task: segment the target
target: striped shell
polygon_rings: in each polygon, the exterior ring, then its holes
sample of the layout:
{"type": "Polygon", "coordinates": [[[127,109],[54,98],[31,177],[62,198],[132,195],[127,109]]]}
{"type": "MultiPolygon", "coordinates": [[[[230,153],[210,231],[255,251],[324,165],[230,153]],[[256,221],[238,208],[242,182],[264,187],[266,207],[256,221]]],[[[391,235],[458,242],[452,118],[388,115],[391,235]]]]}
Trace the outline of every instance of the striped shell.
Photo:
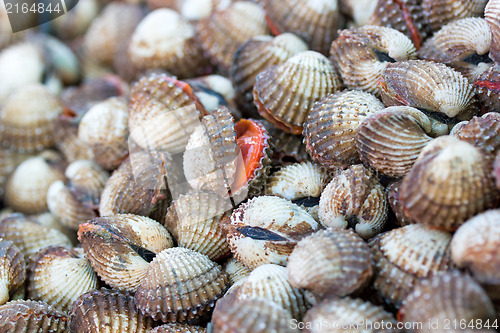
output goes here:
{"type": "Polygon", "coordinates": [[[489,0],[463,0],[454,2],[447,0],[422,0],[422,7],[427,23],[432,30],[433,31],[437,31],[444,25],[450,22],[467,17],[482,16],[486,4],[489,0]]]}
{"type": "Polygon", "coordinates": [[[400,198],[400,194],[401,178],[389,184],[386,189],[387,199],[390,206],[392,210],[395,215],[397,222],[400,226],[408,225],[416,222],[411,219],[407,215],[404,211],[400,198]]]}
{"type": "Polygon", "coordinates": [[[245,278],[250,274],[252,270],[236,259],[237,258],[232,257],[228,260],[227,260],[223,267],[223,270],[227,273],[230,285],[234,285],[237,282],[245,278]]]}
{"type": "Polygon", "coordinates": [[[55,122],[54,137],[55,145],[69,163],[80,159],[93,159],[93,153],[91,148],[81,142],[78,137],[79,116],[75,114],[67,115],[66,114],[58,117],[55,122]]]}
{"type": "Polygon", "coordinates": [[[494,60],[496,63],[500,63],[500,20],[498,19],[498,15],[500,11],[500,2],[497,0],[489,0],[485,8],[484,15],[486,21],[487,21],[491,34],[492,41],[490,53],[490,58],[494,60]]]}
{"type": "Polygon", "coordinates": [[[26,266],[22,252],[10,241],[0,240],[0,305],[7,303],[18,290],[24,288],[24,282],[26,278],[26,266]]]}
{"type": "Polygon", "coordinates": [[[147,332],[150,333],[206,333],[207,329],[203,327],[179,323],[176,323],[172,324],[166,324],[159,326],[158,326],[147,332]]]}
{"type": "Polygon", "coordinates": [[[65,333],[69,327],[69,321],[67,315],[43,302],[39,302],[30,300],[20,300],[16,301],[12,301],[0,306],[0,312],[1,324],[0,333],[21,332],[42,332],[65,333]]]}
{"type": "Polygon", "coordinates": [[[289,163],[310,161],[310,157],[306,150],[306,145],[304,144],[302,135],[295,135],[284,132],[265,120],[261,120],[270,135],[270,139],[269,141],[273,151],[272,162],[273,166],[281,166],[289,163]]]}

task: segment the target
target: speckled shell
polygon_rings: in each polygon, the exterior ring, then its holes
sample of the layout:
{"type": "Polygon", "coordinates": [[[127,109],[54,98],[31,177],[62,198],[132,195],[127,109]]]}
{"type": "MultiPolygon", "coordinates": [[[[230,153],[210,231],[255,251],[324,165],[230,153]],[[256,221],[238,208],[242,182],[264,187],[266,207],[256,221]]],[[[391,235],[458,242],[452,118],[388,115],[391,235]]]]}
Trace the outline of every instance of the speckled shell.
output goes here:
{"type": "Polygon", "coordinates": [[[319,215],[322,225],[336,229],[344,229],[348,227],[352,228],[361,236],[366,239],[370,238],[381,232],[384,227],[387,220],[388,205],[385,196],[384,189],[373,171],[361,165],[354,165],[335,176],[325,189],[321,195],[319,206],[319,215]]]}
{"type": "Polygon", "coordinates": [[[131,332],[144,333],[149,332],[153,325],[153,320],[145,316],[138,311],[133,295],[124,292],[102,288],[99,290],[94,290],[82,295],[73,303],[70,318],[70,326],[71,332],[78,333],[82,333],[86,332],[95,333],[131,332]]]}
{"type": "Polygon", "coordinates": [[[280,333],[299,332],[289,326],[293,319],[290,313],[280,306],[272,301],[265,299],[256,298],[241,300],[235,303],[229,302],[218,302],[212,316],[212,323],[214,332],[219,333],[233,333],[237,332],[256,333],[262,333],[271,332],[280,333]]]}
{"type": "Polygon", "coordinates": [[[123,98],[112,97],[94,105],[83,117],[79,123],[78,132],[78,137],[81,142],[91,148],[93,153],[93,158],[98,164],[107,169],[116,169],[126,157],[128,153],[128,147],[127,142],[128,134],[128,106],[123,98]]]}
{"type": "Polygon", "coordinates": [[[4,305],[0,306],[0,318],[2,318],[2,324],[0,328],[0,333],[21,332],[43,332],[66,333],[69,327],[69,321],[67,315],[60,311],[55,309],[43,302],[40,302],[28,300],[20,300],[16,301],[12,301],[4,305]]]}
{"type": "Polygon", "coordinates": [[[389,231],[374,238],[368,243],[371,249],[373,259],[375,263],[374,278],[374,286],[380,296],[389,304],[399,307],[418,281],[440,271],[448,270],[451,265],[449,250],[451,236],[448,232],[442,231],[420,224],[413,224],[389,231]]]}
{"type": "Polygon", "coordinates": [[[489,0],[463,0],[459,1],[441,0],[422,0],[422,8],[426,18],[426,22],[432,31],[438,31],[443,26],[450,22],[467,17],[482,16],[486,4],[489,0]]]}
{"type": "Polygon", "coordinates": [[[84,256],[82,249],[68,249],[59,245],[58,247],[48,247],[41,250],[31,257],[29,267],[29,274],[28,295],[29,299],[43,301],[52,306],[65,312],[69,311],[73,302],[81,295],[93,289],[97,288],[99,284],[97,276],[89,262],[84,256]]]}
{"type": "MultiPolygon", "coordinates": [[[[239,104],[247,111],[252,111],[256,108],[253,103],[253,88],[257,75],[269,67],[283,62],[298,53],[307,50],[307,46],[302,40],[292,33],[285,33],[275,37],[267,36],[257,36],[247,41],[241,45],[235,53],[232,61],[231,72],[231,79],[235,87],[239,104]]],[[[250,115],[255,115],[257,112],[251,112],[250,115]]]]}
{"type": "Polygon", "coordinates": [[[212,308],[216,300],[224,294],[228,285],[228,277],[221,267],[204,255],[188,249],[177,247],[164,250],[157,255],[150,265],[146,275],[135,294],[137,305],[141,312],[146,314],[156,320],[161,320],[165,322],[186,321],[199,316],[212,308]]]}
{"type": "Polygon", "coordinates": [[[166,324],[159,326],[158,326],[147,332],[150,333],[206,333],[207,329],[203,327],[199,326],[190,325],[186,324],[177,323],[173,324],[166,324]]]}
{"type": "Polygon", "coordinates": [[[235,257],[249,267],[253,269],[260,265],[272,263],[282,265],[286,265],[287,260],[295,245],[304,237],[319,229],[320,225],[303,209],[287,200],[272,196],[258,196],[242,204],[232,213],[230,222],[224,225],[229,245],[235,257]]]}
{"type": "Polygon", "coordinates": [[[173,245],[172,239],[168,231],[157,222],[147,217],[129,214],[121,214],[112,216],[96,218],[80,225],[78,233],[78,238],[82,245],[86,256],[97,273],[107,284],[116,289],[128,291],[135,291],[137,287],[145,278],[150,262],[156,254],[173,245]]]}
{"type": "Polygon", "coordinates": [[[337,332],[341,333],[346,332],[357,332],[361,331],[369,333],[374,332],[380,332],[383,330],[371,329],[365,329],[370,326],[364,326],[365,323],[371,323],[375,327],[383,322],[385,323],[385,328],[391,325],[393,329],[384,329],[383,332],[399,332],[395,329],[397,322],[391,313],[385,311],[382,307],[374,305],[370,302],[355,298],[346,297],[341,299],[337,298],[326,299],[312,307],[307,313],[304,322],[310,325],[305,326],[305,332],[315,333],[326,332],[337,332]]]}
{"type": "Polygon", "coordinates": [[[162,8],[150,12],[137,26],[128,46],[128,54],[133,64],[139,68],[165,68],[167,71],[180,77],[190,77],[200,75],[207,71],[208,61],[204,58],[201,48],[197,43],[195,39],[195,29],[190,23],[174,10],[162,8]]]}
{"type": "Polygon", "coordinates": [[[359,156],[356,150],[355,143],[355,136],[360,123],[370,114],[378,112],[384,108],[383,104],[375,97],[371,94],[361,91],[353,90],[351,91],[344,91],[333,94],[329,94],[316,103],[309,114],[305,123],[303,132],[307,151],[316,162],[329,169],[333,169],[339,167],[346,167],[359,161],[359,156]]]}
{"type": "Polygon", "coordinates": [[[410,217],[418,222],[439,227],[448,230],[455,230],[469,218],[486,209],[495,207],[499,196],[494,184],[493,177],[487,160],[481,151],[470,144],[449,136],[443,136],[434,140],[423,149],[419,157],[410,171],[403,179],[400,189],[400,197],[404,210],[410,217]]]}
{"type": "Polygon", "coordinates": [[[330,58],[336,68],[339,72],[345,85],[351,89],[358,89],[378,95],[377,83],[388,63],[404,60],[416,58],[416,50],[412,42],[409,38],[399,31],[391,28],[370,25],[359,28],[346,29],[340,32],[339,36],[332,44],[330,50],[330,58]]]}
{"type": "MultiPolygon", "coordinates": [[[[484,72],[477,77],[474,83],[474,90],[480,101],[485,107],[489,112],[496,112],[500,111],[500,86],[498,83],[500,80],[500,64],[495,63],[491,66],[484,72]]],[[[491,57],[491,51],[490,54],[491,57]]]]}
{"type": "Polygon", "coordinates": [[[252,270],[236,259],[236,258],[232,257],[228,260],[227,260],[223,267],[223,270],[227,273],[229,281],[229,284],[232,285],[241,280],[245,278],[250,274],[252,270]]]}
{"type": "Polygon", "coordinates": [[[0,305],[5,304],[15,293],[18,289],[22,288],[26,277],[26,266],[22,252],[10,241],[0,240],[0,305]]]}
{"type": "Polygon", "coordinates": [[[27,152],[38,151],[51,146],[54,144],[53,133],[55,120],[62,110],[62,107],[56,98],[47,88],[40,84],[33,84],[24,86],[18,90],[6,101],[1,110],[0,115],[0,143],[3,147],[14,148],[18,150],[27,152]]]}
{"type": "Polygon", "coordinates": [[[247,40],[255,36],[264,35],[268,34],[268,29],[265,21],[264,12],[258,5],[250,1],[233,1],[226,7],[222,9],[213,11],[211,15],[201,20],[197,26],[197,37],[203,50],[213,63],[217,65],[220,72],[226,75],[230,70],[233,56],[239,46],[247,40]]]}
{"type": "MultiPolygon", "coordinates": [[[[415,286],[414,290],[406,299],[400,313],[403,322],[430,322],[434,323],[432,329],[442,331],[447,330],[447,323],[455,321],[469,323],[479,321],[484,322],[488,321],[492,322],[496,319],[493,305],[484,291],[473,279],[456,271],[447,273],[439,273],[427,279],[423,280],[415,286]]],[[[474,332],[482,327],[476,326],[472,329],[466,325],[465,326],[451,327],[451,331],[456,332],[474,332]]],[[[414,329],[413,332],[427,332],[430,330],[424,326],[420,329],[414,329]]],[[[486,326],[484,331],[489,331],[486,326]]]]}
{"type": "Polygon", "coordinates": [[[355,26],[362,26],[367,25],[370,18],[373,13],[374,12],[378,2],[378,0],[339,0],[338,5],[341,12],[352,20],[355,26]]]}
{"type": "Polygon", "coordinates": [[[485,8],[484,15],[485,19],[487,22],[492,35],[492,41],[490,53],[490,58],[494,60],[496,63],[500,63],[500,21],[498,18],[498,14],[500,11],[500,2],[496,0],[489,0],[485,8]]]}
{"type": "Polygon", "coordinates": [[[404,212],[402,204],[400,198],[400,193],[401,179],[397,179],[399,180],[394,181],[387,186],[386,191],[387,199],[390,206],[396,217],[397,223],[401,226],[403,226],[415,223],[417,222],[408,217],[406,213],[404,212]]]}
{"type": "Polygon", "coordinates": [[[454,68],[467,77],[470,83],[473,83],[474,79],[488,68],[491,60],[488,56],[491,43],[491,33],[488,27],[486,20],[478,17],[476,18],[466,18],[449,23],[443,27],[430,38],[426,40],[423,46],[419,51],[420,58],[434,61],[444,63],[454,68]]]}
{"type": "Polygon", "coordinates": [[[390,107],[371,115],[364,119],[358,128],[356,135],[356,148],[360,155],[362,161],[367,163],[376,170],[390,177],[401,177],[409,172],[420,152],[432,139],[428,134],[432,131],[432,126],[428,117],[423,113],[415,108],[402,106],[390,107]]]}
{"type": "Polygon", "coordinates": [[[213,193],[191,192],[185,195],[182,195],[172,203],[167,212],[165,220],[165,225],[167,229],[173,236],[176,240],[178,245],[198,252],[207,256],[211,259],[216,261],[230,256],[230,250],[224,234],[221,227],[221,220],[229,218],[232,208],[231,203],[229,199],[225,199],[213,193]]]}
{"type": "Polygon", "coordinates": [[[280,166],[297,162],[304,162],[310,160],[310,157],[306,150],[306,146],[303,142],[303,138],[302,135],[294,135],[284,132],[265,120],[261,120],[270,135],[269,143],[273,151],[272,162],[273,166],[280,166]]]}

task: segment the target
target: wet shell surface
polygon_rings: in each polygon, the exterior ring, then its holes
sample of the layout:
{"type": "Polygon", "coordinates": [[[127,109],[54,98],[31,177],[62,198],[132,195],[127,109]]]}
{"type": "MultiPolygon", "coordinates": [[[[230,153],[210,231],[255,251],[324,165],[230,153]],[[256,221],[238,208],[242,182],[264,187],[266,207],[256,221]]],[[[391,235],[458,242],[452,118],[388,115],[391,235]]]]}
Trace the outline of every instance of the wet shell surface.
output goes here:
{"type": "Polygon", "coordinates": [[[371,249],[373,259],[375,263],[374,270],[374,286],[380,296],[389,304],[399,307],[418,281],[424,279],[437,272],[448,270],[451,265],[449,250],[451,236],[448,232],[442,231],[420,224],[413,224],[389,231],[374,238],[368,243],[371,249]]]}
{"type": "Polygon", "coordinates": [[[161,320],[165,322],[186,321],[199,316],[213,307],[216,300],[222,296],[228,287],[228,278],[219,265],[212,261],[206,256],[191,250],[179,247],[175,247],[160,252],[151,263],[146,275],[135,293],[135,299],[141,312],[150,316],[155,320],[161,320]]]}
{"type": "Polygon", "coordinates": [[[345,91],[327,95],[316,103],[309,114],[305,123],[303,132],[305,139],[306,148],[311,157],[319,164],[329,169],[333,169],[339,167],[345,167],[359,161],[359,156],[356,150],[355,143],[355,136],[360,123],[370,114],[378,112],[384,108],[383,104],[375,97],[371,94],[361,91],[354,90],[350,91],[345,91]]]}
{"type": "Polygon", "coordinates": [[[227,260],[223,267],[224,271],[228,274],[229,284],[232,285],[248,276],[251,272],[252,270],[236,259],[236,258],[232,257],[231,258],[227,260]]]}
{"type": "Polygon", "coordinates": [[[283,63],[269,68],[262,72],[257,76],[254,88],[254,100],[258,108],[259,113],[267,120],[286,132],[294,134],[301,134],[303,126],[311,109],[316,102],[325,96],[341,88],[340,79],[333,66],[327,58],[319,53],[312,51],[305,51],[297,54],[283,63]]]}
{"type": "Polygon", "coordinates": [[[286,265],[287,260],[295,245],[304,237],[319,229],[320,225],[303,209],[287,200],[272,196],[259,196],[242,204],[232,213],[230,222],[224,225],[229,245],[235,257],[249,267],[253,269],[260,265],[272,263],[282,265],[286,265]]]}
{"type": "Polygon", "coordinates": [[[174,323],[176,324],[166,324],[159,326],[158,326],[147,332],[150,333],[206,333],[207,329],[203,327],[199,326],[184,324],[178,323],[174,323]]]}
{"type": "Polygon", "coordinates": [[[23,284],[26,277],[26,266],[22,252],[10,241],[0,240],[0,305],[5,304],[18,289],[24,288],[23,284]]]}
{"type": "Polygon", "coordinates": [[[16,301],[12,301],[0,306],[0,316],[2,324],[0,328],[0,333],[21,332],[47,332],[62,333],[67,332],[69,325],[69,319],[67,315],[43,302],[28,300],[20,300],[16,301]]]}
{"type": "Polygon", "coordinates": [[[138,310],[133,295],[124,292],[104,288],[91,291],[80,296],[72,305],[70,319],[70,326],[71,332],[78,333],[90,332],[95,333],[132,332],[143,333],[149,332],[153,325],[152,319],[141,314],[138,310]]]}
{"type": "Polygon", "coordinates": [[[380,233],[385,226],[387,219],[388,206],[383,187],[373,171],[361,165],[354,165],[335,176],[322,193],[319,204],[319,217],[322,225],[336,229],[352,228],[362,237],[366,239],[370,238],[380,233]]]}
{"type": "Polygon", "coordinates": [[[410,171],[403,179],[400,189],[400,198],[405,212],[415,221],[448,230],[455,230],[465,221],[478,213],[495,206],[498,200],[498,195],[488,162],[483,153],[472,145],[450,136],[444,136],[436,139],[426,146],[410,171]]]}
{"type": "Polygon", "coordinates": [[[342,297],[354,292],[368,283],[372,275],[372,267],[370,249],[360,236],[351,230],[336,230],[328,229],[319,231],[305,238],[299,242],[290,255],[287,267],[288,280],[292,286],[308,290],[321,297],[330,296],[337,296],[342,297]]]}

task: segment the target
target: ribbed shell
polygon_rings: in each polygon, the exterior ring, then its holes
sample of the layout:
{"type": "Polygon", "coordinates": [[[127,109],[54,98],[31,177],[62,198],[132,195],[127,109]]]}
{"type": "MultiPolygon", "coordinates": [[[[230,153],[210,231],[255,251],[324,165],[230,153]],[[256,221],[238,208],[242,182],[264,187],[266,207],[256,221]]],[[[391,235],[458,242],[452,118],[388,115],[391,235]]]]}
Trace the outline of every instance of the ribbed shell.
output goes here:
{"type": "Polygon", "coordinates": [[[157,222],[146,217],[128,214],[96,218],[80,225],[78,233],[78,238],[90,263],[96,272],[108,285],[119,290],[134,291],[146,276],[150,261],[157,254],[174,244],[168,231],[157,222]]]}
{"type": "Polygon", "coordinates": [[[485,8],[484,15],[487,22],[492,35],[492,41],[490,53],[490,58],[494,60],[496,63],[500,63],[500,20],[498,19],[498,15],[500,12],[500,2],[497,0],[489,0],[485,8]]]}
{"type": "Polygon", "coordinates": [[[338,3],[339,8],[342,13],[352,19],[353,23],[357,26],[363,26],[368,24],[368,22],[376,7],[379,0],[339,0],[338,3]]]}
{"type": "Polygon", "coordinates": [[[46,247],[30,258],[29,271],[28,297],[33,300],[41,300],[52,306],[65,312],[69,312],[72,304],[79,296],[89,291],[97,288],[99,284],[97,276],[89,262],[84,256],[82,249],[69,249],[60,246],[56,247],[46,247]]]}
{"type": "Polygon", "coordinates": [[[74,115],[62,115],[57,118],[55,122],[54,137],[55,145],[69,163],[80,159],[93,159],[93,153],[91,148],[81,142],[78,137],[78,130],[79,122],[78,117],[75,113],[74,115]]]}
{"type": "Polygon", "coordinates": [[[366,239],[370,238],[380,233],[385,226],[387,219],[388,206],[383,187],[372,170],[360,165],[354,165],[335,176],[325,189],[321,195],[319,206],[319,217],[322,225],[336,229],[344,229],[348,227],[352,228],[361,236],[366,239]]]}
{"type": "Polygon", "coordinates": [[[389,204],[397,219],[397,223],[401,226],[417,223],[407,216],[407,215],[404,211],[400,198],[400,194],[401,178],[389,184],[386,189],[387,199],[389,204]]]}
{"type": "Polygon", "coordinates": [[[301,134],[303,125],[315,102],[341,88],[340,78],[330,61],[319,53],[312,51],[305,51],[297,54],[283,63],[269,68],[262,72],[257,76],[254,88],[254,100],[261,115],[280,129],[293,134],[301,134]]]}
{"type": "Polygon", "coordinates": [[[166,324],[159,326],[158,326],[147,332],[150,333],[206,333],[207,329],[203,327],[199,326],[190,325],[186,324],[177,323],[173,324],[166,324]]]}
{"type": "Polygon", "coordinates": [[[206,255],[212,260],[220,260],[230,255],[230,250],[221,226],[221,220],[229,218],[232,208],[230,200],[221,197],[213,193],[191,192],[185,195],[182,195],[172,203],[167,212],[165,220],[165,225],[167,229],[173,236],[176,240],[179,246],[193,250],[206,255]]]}
{"type": "Polygon", "coordinates": [[[376,237],[369,242],[375,266],[373,284],[379,295],[388,303],[399,307],[418,281],[428,277],[432,274],[449,269],[451,262],[449,251],[451,236],[448,232],[442,231],[420,224],[413,224],[389,231],[376,237]]]}
{"type": "Polygon", "coordinates": [[[287,260],[295,245],[304,237],[319,229],[320,225],[303,209],[287,200],[272,196],[258,196],[242,204],[232,213],[230,222],[224,225],[227,236],[227,240],[235,258],[239,260],[252,269],[264,264],[272,263],[282,265],[286,265],[287,260]]]}
{"type": "Polygon", "coordinates": [[[103,333],[126,332],[144,333],[149,332],[153,325],[153,320],[138,311],[133,295],[124,292],[102,288],[99,290],[94,290],[82,295],[73,303],[70,318],[70,326],[71,332],[78,333],[103,333]]]}
{"type": "Polygon", "coordinates": [[[306,146],[303,142],[303,138],[302,135],[295,135],[287,133],[277,128],[269,122],[262,120],[262,122],[266,127],[270,135],[270,139],[269,141],[273,151],[272,162],[273,166],[280,166],[285,165],[291,162],[304,162],[311,159],[306,150],[306,146]]]}
{"type": "Polygon", "coordinates": [[[404,60],[416,58],[416,50],[411,40],[400,31],[390,28],[373,25],[356,28],[347,29],[340,32],[339,36],[332,44],[330,50],[330,58],[336,68],[339,72],[345,85],[350,89],[359,89],[379,96],[377,83],[388,63],[404,60]]]}
{"type": "Polygon", "coordinates": [[[383,104],[375,97],[371,94],[361,91],[353,90],[351,91],[344,91],[333,94],[329,94],[316,103],[309,114],[305,123],[303,133],[305,137],[304,141],[308,152],[315,161],[328,169],[332,169],[342,166],[346,167],[359,161],[359,156],[356,150],[355,143],[355,136],[360,123],[370,114],[378,112],[384,108],[383,104]]]}
{"type": "Polygon", "coordinates": [[[354,292],[368,283],[372,275],[372,266],[370,249],[360,236],[351,230],[336,230],[328,229],[319,231],[305,238],[299,242],[290,255],[287,267],[288,280],[292,286],[308,290],[319,296],[337,296],[342,297],[354,292]]]}
{"type": "Polygon", "coordinates": [[[166,322],[186,321],[199,316],[208,311],[214,306],[216,300],[222,296],[228,287],[228,278],[219,265],[212,261],[206,256],[185,248],[177,247],[162,251],[155,258],[151,264],[145,277],[139,286],[135,295],[135,299],[141,312],[158,320],[166,322]]]}
{"type": "MultiPolygon", "coordinates": [[[[477,77],[474,83],[474,90],[480,101],[485,107],[488,112],[498,112],[500,109],[500,86],[498,83],[500,80],[500,64],[495,63],[491,66],[484,72],[477,77]]],[[[490,54],[491,57],[491,51],[490,54]]]]}
{"type": "Polygon", "coordinates": [[[0,333],[23,332],[42,332],[65,333],[69,328],[69,319],[66,314],[42,302],[27,300],[20,300],[16,301],[12,301],[4,305],[0,306],[0,317],[2,321],[0,328],[0,333]]]}
{"type": "Polygon", "coordinates": [[[382,307],[374,305],[370,302],[355,298],[346,297],[341,299],[337,298],[327,299],[313,306],[307,313],[304,322],[308,324],[305,328],[305,332],[315,333],[326,332],[365,332],[369,333],[374,332],[399,332],[396,329],[397,322],[391,314],[385,311],[382,307]],[[370,329],[367,323],[371,323],[375,327],[384,327],[384,330],[370,329]],[[386,329],[392,325],[393,330],[386,329]],[[381,325],[384,321],[384,326],[381,325]]]}
{"type": "Polygon", "coordinates": [[[236,259],[236,258],[232,257],[228,260],[227,260],[223,267],[223,270],[227,273],[229,281],[229,284],[232,285],[241,280],[245,278],[250,274],[252,270],[236,259]]]}
{"type": "Polygon", "coordinates": [[[420,152],[432,139],[429,135],[432,129],[431,123],[428,117],[423,113],[415,108],[402,106],[390,107],[371,115],[364,119],[358,128],[356,136],[356,148],[360,156],[362,161],[367,163],[376,170],[390,177],[401,177],[409,172],[420,152]]]}
{"type": "Polygon", "coordinates": [[[4,186],[8,178],[9,174],[15,170],[17,166],[25,160],[32,156],[32,154],[26,153],[21,153],[11,149],[6,149],[0,148],[0,197],[4,198],[3,197],[4,193],[4,186]]]}
{"type": "Polygon", "coordinates": [[[469,218],[486,209],[495,207],[499,197],[498,193],[495,187],[488,161],[481,151],[470,144],[449,136],[443,136],[434,140],[423,149],[419,157],[410,171],[403,180],[400,189],[400,197],[404,210],[410,217],[418,222],[439,227],[448,230],[455,230],[469,218]]]}
{"type": "Polygon", "coordinates": [[[486,4],[489,0],[462,0],[458,1],[442,0],[422,0],[422,8],[426,18],[426,22],[433,31],[438,31],[441,27],[450,22],[467,17],[482,16],[486,4]]]}
{"type": "Polygon", "coordinates": [[[26,278],[26,266],[22,252],[12,242],[4,240],[0,240],[0,305],[6,303],[15,293],[19,288],[23,288],[23,284],[26,278]]]}
{"type": "Polygon", "coordinates": [[[68,165],[65,171],[65,175],[68,179],[68,187],[83,204],[92,207],[98,207],[101,195],[106,182],[109,178],[109,173],[104,170],[95,162],[88,160],[76,160],[68,165]]]}

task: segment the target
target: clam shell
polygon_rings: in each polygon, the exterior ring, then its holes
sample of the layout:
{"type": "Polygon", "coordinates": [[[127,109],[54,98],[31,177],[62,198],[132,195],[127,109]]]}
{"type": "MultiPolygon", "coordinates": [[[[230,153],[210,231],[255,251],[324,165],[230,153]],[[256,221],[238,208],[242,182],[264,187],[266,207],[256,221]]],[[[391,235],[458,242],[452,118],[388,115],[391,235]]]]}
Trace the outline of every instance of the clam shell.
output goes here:
{"type": "Polygon", "coordinates": [[[144,333],[149,332],[153,325],[152,319],[141,314],[138,310],[133,295],[124,292],[102,288],[103,289],[91,291],[82,295],[73,303],[70,318],[70,326],[71,332],[78,333],[88,332],[95,333],[101,333],[124,332],[131,331],[139,333],[144,333]]]}
{"type": "Polygon", "coordinates": [[[4,192],[4,186],[10,173],[14,171],[20,163],[32,156],[32,154],[26,153],[21,153],[14,150],[8,149],[4,149],[0,148],[0,197],[3,198],[4,192]]]}
{"type": "Polygon", "coordinates": [[[96,163],[89,160],[76,160],[68,165],[65,171],[65,175],[68,179],[68,188],[73,192],[80,202],[91,207],[98,207],[101,195],[104,188],[105,184],[109,178],[109,174],[96,163]]]}
{"type": "Polygon", "coordinates": [[[498,14],[500,11],[500,5],[499,1],[495,0],[490,0],[486,5],[484,13],[485,20],[487,21],[491,34],[492,41],[490,53],[490,58],[494,60],[496,63],[500,63],[500,22],[498,19],[498,14]]]}
{"type": "Polygon", "coordinates": [[[357,26],[363,26],[368,24],[369,20],[376,8],[378,0],[339,0],[338,6],[341,12],[342,13],[352,19],[353,23],[357,26]]]}
{"type": "Polygon", "coordinates": [[[71,162],[82,159],[93,159],[93,153],[91,148],[81,142],[78,137],[78,119],[76,115],[61,115],[55,120],[54,137],[55,145],[65,158],[66,161],[71,162]]]}
{"type": "Polygon", "coordinates": [[[384,227],[387,220],[388,205],[385,196],[384,189],[373,171],[361,165],[354,165],[335,176],[322,193],[319,204],[319,217],[322,225],[336,229],[344,229],[348,227],[352,228],[362,237],[366,239],[370,238],[381,232],[384,227]]]}
{"type": "Polygon", "coordinates": [[[71,39],[82,36],[86,31],[92,22],[93,19],[97,16],[99,9],[99,2],[96,0],[83,0],[81,5],[77,7],[74,11],[68,11],[66,15],[61,16],[50,22],[53,24],[54,32],[57,36],[63,40],[71,39]]]}
{"type": "Polygon", "coordinates": [[[261,115],[270,122],[279,128],[289,133],[296,134],[302,133],[303,125],[314,103],[329,94],[341,88],[340,79],[334,68],[328,59],[319,53],[312,51],[303,51],[290,58],[283,63],[271,67],[262,72],[257,76],[254,88],[254,100],[261,115]]]}
{"type": "Polygon", "coordinates": [[[437,272],[447,270],[451,265],[449,250],[451,236],[448,232],[442,231],[420,224],[412,224],[389,231],[374,238],[368,243],[371,249],[373,259],[375,263],[374,270],[374,286],[380,296],[388,303],[399,307],[418,281],[424,279],[437,272]]]}
{"type": "Polygon", "coordinates": [[[67,332],[69,327],[68,322],[68,317],[62,312],[53,308],[46,303],[28,300],[20,300],[16,301],[12,301],[4,305],[0,306],[0,318],[2,318],[2,324],[0,328],[0,333],[17,332],[49,332],[60,333],[67,332]]]}
{"type": "Polygon", "coordinates": [[[327,95],[315,104],[308,116],[304,126],[304,141],[308,152],[314,161],[329,169],[333,169],[340,166],[345,167],[359,161],[359,156],[356,150],[355,143],[355,136],[357,129],[364,118],[383,109],[383,105],[377,98],[370,94],[362,91],[353,90],[351,91],[345,91],[327,95]]]}
{"type": "Polygon", "coordinates": [[[216,300],[224,294],[228,284],[228,279],[226,273],[222,271],[221,267],[206,256],[185,248],[176,247],[164,250],[157,255],[150,265],[146,274],[135,295],[137,305],[141,312],[146,314],[156,320],[161,320],[165,322],[185,321],[199,316],[213,307],[216,300]]]}
{"type": "Polygon", "coordinates": [[[468,17],[478,16],[482,16],[487,2],[489,0],[464,0],[456,2],[445,0],[441,0],[437,1],[433,0],[422,0],[421,4],[428,26],[434,31],[438,30],[447,23],[468,17]]]}
{"type": "Polygon", "coordinates": [[[301,162],[305,162],[311,159],[306,150],[306,146],[303,142],[303,139],[302,135],[293,135],[285,132],[277,128],[273,125],[266,121],[262,120],[266,127],[270,136],[269,142],[273,152],[272,161],[273,166],[282,166],[290,163],[301,162]]]}
{"type": "MultiPolygon", "coordinates": [[[[195,94],[201,101],[209,113],[221,105],[227,105],[231,107],[231,111],[234,117],[236,112],[232,107],[235,106],[235,88],[230,78],[215,74],[211,74],[188,79],[186,82],[193,87],[195,94]],[[215,98],[216,97],[217,101],[216,103],[212,102],[215,98]],[[207,107],[210,104],[212,108],[207,107]]],[[[195,2],[199,0],[191,0],[195,2]]]]}
{"type": "Polygon", "coordinates": [[[474,89],[477,96],[480,101],[485,107],[489,112],[498,112],[500,109],[500,86],[497,84],[500,80],[500,68],[498,64],[495,63],[491,66],[484,72],[477,77],[474,83],[474,89]]]}
{"type": "Polygon", "coordinates": [[[357,129],[356,138],[356,148],[360,156],[362,161],[367,163],[376,170],[390,177],[401,177],[409,172],[420,152],[432,139],[429,134],[432,130],[431,122],[425,114],[415,108],[402,106],[390,107],[371,115],[364,119],[357,129]]]}
{"type": "Polygon", "coordinates": [[[469,218],[486,209],[494,207],[498,200],[498,195],[487,160],[481,151],[470,144],[449,136],[444,136],[436,139],[426,146],[410,171],[403,179],[400,189],[400,198],[405,212],[417,222],[435,226],[448,230],[455,230],[469,218]]]}
{"type": "Polygon", "coordinates": [[[352,293],[364,286],[367,285],[372,275],[372,266],[370,250],[361,237],[351,230],[336,230],[328,229],[319,231],[301,240],[291,253],[287,266],[288,279],[293,287],[306,289],[321,297],[334,295],[342,297],[352,293]]]}
{"type": "Polygon", "coordinates": [[[15,246],[13,242],[4,240],[0,240],[0,305],[4,304],[13,296],[16,291],[22,287],[26,278],[26,266],[22,252],[15,246]]]}
{"type": "Polygon", "coordinates": [[[229,284],[232,285],[248,276],[251,272],[251,270],[242,263],[232,256],[229,260],[227,260],[223,267],[223,270],[227,273],[229,281],[229,284]]]}
{"type": "Polygon", "coordinates": [[[407,215],[404,211],[403,206],[400,199],[400,194],[401,178],[389,184],[386,189],[387,199],[389,204],[397,219],[397,223],[401,226],[412,224],[416,222],[407,216],[407,215]]]}
{"type": "Polygon", "coordinates": [[[189,325],[187,324],[176,323],[174,324],[166,324],[159,326],[158,326],[147,332],[150,333],[206,333],[207,329],[200,326],[189,325]]]}
{"type": "Polygon", "coordinates": [[[110,286],[119,290],[134,291],[146,276],[149,264],[157,253],[174,245],[169,232],[157,222],[147,217],[129,214],[121,214],[112,216],[96,218],[80,225],[78,233],[78,238],[90,263],[98,275],[110,286]]]}
{"type": "Polygon", "coordinates": [[[81,295],[89,291],[97,288],[99,284],[97,276],[89,262],[83,255],[83,250],[79,249],[68,249],[59,245],[58,247],[46,247],[30,258],[29,271],[28,297],[33,300],[41,300],[52,306],[65,312],[69,311],[73,302],[81,295]]]}

